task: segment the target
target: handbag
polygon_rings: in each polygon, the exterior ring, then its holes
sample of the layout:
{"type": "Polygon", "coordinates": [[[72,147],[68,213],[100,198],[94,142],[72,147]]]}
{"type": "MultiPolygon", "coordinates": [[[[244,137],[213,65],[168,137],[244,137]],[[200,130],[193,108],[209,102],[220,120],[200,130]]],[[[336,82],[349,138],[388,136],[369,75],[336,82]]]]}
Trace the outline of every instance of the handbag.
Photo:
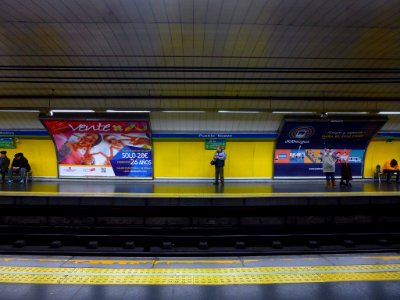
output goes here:
{"type": "Polygon", "coordinates": [[[217,164],[216,163],[216,161],[215,160],[211,160],[210,164],[213,165],[217,164]]]}

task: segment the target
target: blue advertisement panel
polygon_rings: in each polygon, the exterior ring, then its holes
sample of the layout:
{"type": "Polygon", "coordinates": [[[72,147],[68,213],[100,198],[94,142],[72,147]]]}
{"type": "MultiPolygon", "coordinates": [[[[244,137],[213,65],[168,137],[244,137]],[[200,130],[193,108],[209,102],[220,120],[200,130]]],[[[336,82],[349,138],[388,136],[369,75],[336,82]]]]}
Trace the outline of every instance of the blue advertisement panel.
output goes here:
{"type": "Polygon", "coordinates": [[[152,153],[151,149],[145,149],[136,147],[128,146],[124,146],[111,160],[111,164],[114,170],[115,176],[143,177],[151,177],[153,172],[152,153]]]}
{"type": "MultiPolygon", "coordinates": [[[[277,141],[274,156],[274,177],[323,177],[321,155],[325,148],[330,148],[334,151],[339,163],[344,161],[349,162],[352,170],[353,176],[360,177],[363,175],[363,168],[366,149],[371,139],[385,123],[387,119],[383,118],[363,119],[306,119],[286,119],[281,127],[280,133],[277,141]]],[[[340,167],[334,169],[337,176],[340,174],[340,167]]]]}

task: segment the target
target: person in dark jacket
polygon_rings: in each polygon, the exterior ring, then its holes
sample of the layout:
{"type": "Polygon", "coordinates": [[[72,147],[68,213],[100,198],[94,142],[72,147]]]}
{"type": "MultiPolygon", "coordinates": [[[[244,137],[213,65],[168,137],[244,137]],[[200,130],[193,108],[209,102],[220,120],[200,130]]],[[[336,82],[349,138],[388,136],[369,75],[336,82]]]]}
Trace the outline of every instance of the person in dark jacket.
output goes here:
{"type": "Polygon", "coordinates": [[[7,151],[1,151],[0,162],[0,171],[2,178],[3,183],[5,180],[5,176],[8,172],[9,167],[10,163],[10,159],[6,156],[7,151]]]}
{"type": "Polygon", "coordinates": [[[24,157],[23,153],[16,153],[14,157],[11,167],[9,170],[8,175],[8,183],[12,183],[13,181],[13,174],[21,175],[20,176],[20,183],[24,183],[28,172],[31,170],[28,160],[24,157]]]}
{"type": "Polygon", "coordinates": [[[220,178],[221,185],[224,185],[224,169],[225,161],[227,156],[225,152],[222,148],[221,146],[217,146],[217,148],[213,158],[215,167],[215,180],[214,184],[217,185],[218,185],[219,182],[218,181],[220,178]]]}

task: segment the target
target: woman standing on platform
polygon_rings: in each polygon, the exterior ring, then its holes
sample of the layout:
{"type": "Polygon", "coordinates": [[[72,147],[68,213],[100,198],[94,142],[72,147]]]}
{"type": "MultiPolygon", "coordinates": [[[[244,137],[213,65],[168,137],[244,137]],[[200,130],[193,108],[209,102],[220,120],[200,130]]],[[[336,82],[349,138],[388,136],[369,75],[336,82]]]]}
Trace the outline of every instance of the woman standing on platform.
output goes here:
{"type": "Polygon", "coordinates": [[[336,153],[332,150],[330,146],[329,146],[322,151],[321,150],[322,162],[322,167],[324,174],[326,177],[326,186],[327,188],[332,187],[330,186],[335,187],[336,183],[335,182],[335,164],[337,160],[337,158],[336,153]]]}

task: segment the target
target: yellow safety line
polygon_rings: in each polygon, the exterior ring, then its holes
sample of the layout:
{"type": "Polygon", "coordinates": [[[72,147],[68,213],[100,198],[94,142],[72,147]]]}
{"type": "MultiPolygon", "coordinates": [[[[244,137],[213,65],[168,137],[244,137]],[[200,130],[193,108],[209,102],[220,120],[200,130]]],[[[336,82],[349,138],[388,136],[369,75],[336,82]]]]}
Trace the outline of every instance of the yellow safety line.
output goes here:
{"type": "Polygon", "coordinates": [[[190,260],[172,260],[138,259],[134,260],[128,259],[124,260],[120,259],[64,259],[38,258],[31,258],[9,257],[0,257],[0,262],[14,262],[21,261],[28,262],[26,261],[43,262],[66,262],[72,264],[79,264],[102,265],[136,265],[147,264],[158,265],[163,264],[167,265],[178,264],[223,264],[227,265],[231,264],[254,263],[260,261],[259,259],[215,259],[216,260],[208,259],[210,260],[204,259],[198,260],[194,259],[190,260]]]}
{"type": "Polygon", "coordinates": [[[327,282],[360,281],[400,281],[400,264],[389,264],[385,265],[360,265],[338,266],[320,266],[241,268],[217,268],[203,269],[195,268],[191,269],[185,268],[179,269],[175,268],[167,269],[113,269],[91,268],[52,268],[30,267],[0,267],[0,282],[5,283],[50,284],[105,284],[110,285],[114,284],[133,285],[210,285],[267,284],[302,283],[327,282]]]}
{"type": "Polygon", "coordinates": [[[400,260],[400,256],[395,255],[391,256],[390,255],[388,256],[365,256],[360,258],[366,259],[383,260],[400,260]]]}

